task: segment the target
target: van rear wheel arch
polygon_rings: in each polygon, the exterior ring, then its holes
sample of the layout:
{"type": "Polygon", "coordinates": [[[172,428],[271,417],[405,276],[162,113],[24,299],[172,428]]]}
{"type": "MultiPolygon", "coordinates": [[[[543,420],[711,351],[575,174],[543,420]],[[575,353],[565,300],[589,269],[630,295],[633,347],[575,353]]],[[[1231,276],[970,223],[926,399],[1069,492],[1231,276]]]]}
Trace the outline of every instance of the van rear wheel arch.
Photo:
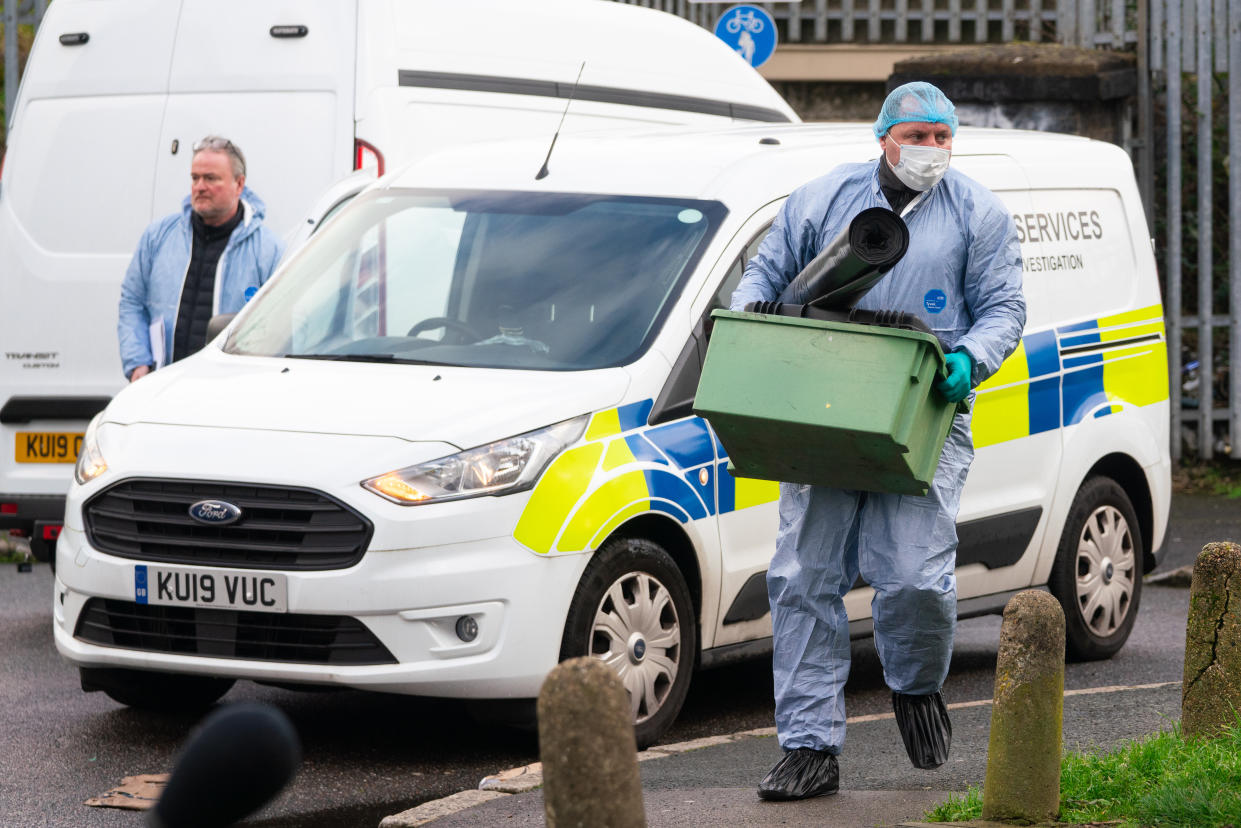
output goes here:
{"type": "Polygon", "coordinates": [[[1122,453],[1112,453],[1101,458],[1093,465],[1083,481],[1082,486],[1093,477],[1106,477],[1116,482],[1125,492],[1135,513],[1142,540],[1142,572],[1147,573],[1154,569],[1157,562],[1154,556],[1153,539],[1153,501],[1151,491],[1143,469],[1133,457],[1122,453]]]}

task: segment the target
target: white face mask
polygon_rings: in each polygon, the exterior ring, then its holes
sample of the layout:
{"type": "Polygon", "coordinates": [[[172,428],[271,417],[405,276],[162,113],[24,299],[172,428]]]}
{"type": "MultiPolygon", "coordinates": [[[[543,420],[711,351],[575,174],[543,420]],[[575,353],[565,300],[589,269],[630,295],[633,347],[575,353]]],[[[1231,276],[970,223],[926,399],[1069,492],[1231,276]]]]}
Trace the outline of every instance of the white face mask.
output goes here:
{"type": "Polygon", "coordinates": [[[949,150],[937,147],[914,145],[899,145],[899,162],[891,168],[900,181],[913,190],[922,192],[930,189],[944,176],[949,166],[951,154],[949,150]]]}

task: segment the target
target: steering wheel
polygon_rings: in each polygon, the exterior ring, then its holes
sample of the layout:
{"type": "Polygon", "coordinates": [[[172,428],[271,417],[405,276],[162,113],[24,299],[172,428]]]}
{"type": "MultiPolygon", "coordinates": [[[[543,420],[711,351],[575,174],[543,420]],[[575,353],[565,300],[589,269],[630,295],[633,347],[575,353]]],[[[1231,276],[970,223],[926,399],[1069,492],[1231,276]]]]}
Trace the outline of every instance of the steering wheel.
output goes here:
{"type": "Polygon", "coordinates": [[[444,328],[457,334],[461,343],[478,341],[483,338],[467,324],[454,318],[442,316],[437,316],[424,319],[416,323],[409,329],[407,336],[414,337],[422,332],[439,328],[444,328]]]}

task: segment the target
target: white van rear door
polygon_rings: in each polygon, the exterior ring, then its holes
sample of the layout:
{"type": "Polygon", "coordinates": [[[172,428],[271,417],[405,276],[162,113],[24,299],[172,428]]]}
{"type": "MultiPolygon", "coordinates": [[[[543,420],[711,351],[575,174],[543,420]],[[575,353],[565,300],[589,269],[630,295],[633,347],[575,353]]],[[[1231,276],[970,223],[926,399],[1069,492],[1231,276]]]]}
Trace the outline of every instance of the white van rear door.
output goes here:
{"type": "Polygon", "coordinates": [[[179,3],[162,0],[113,0],[107,3],[58,0],[48,10],[36,39],[12,122],[0,201],[0,295],[6,312],[0,334],[0,491],[10,495],[62,496],[70,483],[77,442],[89,419],[123,384],[116,339],[119,283],[144,227],[151,220],[149,196],[179,3]]]}
{"type": "Polygon", "coordinates": [[[184,0],[169,81],[169,97],[161,140],[155,192],[159,212],[174,209],[188,193],[192,145],[207,134],[220,134],[236,142],[247,159],[247,185],[267,204],[267,225],[282,237],[289,233],[323,189],[352,169],[354,53],[356,38],[356,5],[344,0],[264,0],[184,0]]]}

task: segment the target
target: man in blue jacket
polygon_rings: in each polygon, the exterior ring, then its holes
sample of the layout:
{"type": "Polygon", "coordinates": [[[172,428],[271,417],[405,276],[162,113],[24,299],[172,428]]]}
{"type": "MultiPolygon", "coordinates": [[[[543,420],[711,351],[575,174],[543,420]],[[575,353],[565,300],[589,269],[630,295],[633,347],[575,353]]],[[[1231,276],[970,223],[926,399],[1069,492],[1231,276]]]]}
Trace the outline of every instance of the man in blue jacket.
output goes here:
{"type": "MultiPolygon", "coordinates": [[[[776,551],[766,576],[773,621],[773,663],[777,729],[784,756],[758,786],[761,799],[789,800],[836,793],[846,720],[843,693],[850,665],[850,636],[843,599],[860,574],[875,591],[872,608],[875,643],[893,699],[897,724],[911,762],[918,768],[936,768],[946,760],[952,731],[940,690],[947,675],[956,622],[956,519],[960,496],[973,455],[969,413],[956,414],[927,496],[910,496],[781,483],[776,551]]],[[[949,166],[957,119],[952,103],[931,83],[912,83],[894,89],[873,126],[882,151],[879,161],[843,164],[792,193],[747,268],[730,304],[738,311],[751,301],[772,301],[864,208],[885,207],[901,212],[910,232],[908,252],[858,303],[858,308],[908,311],[927,323],[945,345],[948,376],[935,386],[948,401],[961,402],[1015,350],[1026,322],[1020,249],[1012,217],[992,192],[949,166]]]]}
{"type": "Polygon", "coordinates": [[[123,280],[119,308],[118,334],[123,372],[131,382],[165,364],[184,358],[205,345],[208,320],[216,314],[237,312],[272,273],[282,253],[282,243],[263,223],[265,204],[245,186],[246,163],[240,149],[228,139],[211,135],[194,145],[191,172],[192,188],[180,211],[146,227],[123,280]]]}

